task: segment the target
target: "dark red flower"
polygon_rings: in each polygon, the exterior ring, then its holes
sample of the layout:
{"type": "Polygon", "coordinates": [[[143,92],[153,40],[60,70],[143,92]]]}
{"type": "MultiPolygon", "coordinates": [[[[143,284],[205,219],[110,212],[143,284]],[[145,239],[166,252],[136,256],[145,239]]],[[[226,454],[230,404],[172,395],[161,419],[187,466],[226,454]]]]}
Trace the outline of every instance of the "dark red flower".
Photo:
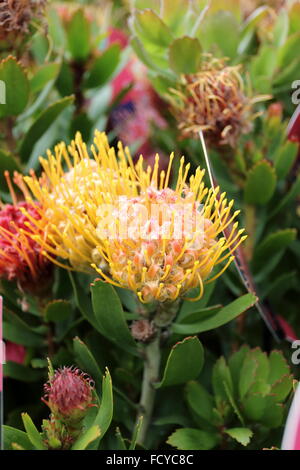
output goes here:
{"type": "Polygon", "coordinates": [[[24,346],[17,344],[14,343],[10,341],[6,341],[5,344],[5,360],[7,361],[11,361],[20,364],[24,364],[26,353],[24,346]]]}
{"type": "Polygon", "coordinates": [[[0,278],[12,281],[17,281],[19,286],[24,290],[28,290],[34,293],[40,292],[45,286],[45,281],[49,281],[51,277],[51,265],[48,259],[43,256],[41,248],[31,237],[31,232],[30,225],[34,220],[38,221],[41,218],[38,210],[38,206],[27,202],[16,202],[12,204],[3,205],[0,211],[0,278]],[[21,210],[26,210],[27,215],[21,210]]]}

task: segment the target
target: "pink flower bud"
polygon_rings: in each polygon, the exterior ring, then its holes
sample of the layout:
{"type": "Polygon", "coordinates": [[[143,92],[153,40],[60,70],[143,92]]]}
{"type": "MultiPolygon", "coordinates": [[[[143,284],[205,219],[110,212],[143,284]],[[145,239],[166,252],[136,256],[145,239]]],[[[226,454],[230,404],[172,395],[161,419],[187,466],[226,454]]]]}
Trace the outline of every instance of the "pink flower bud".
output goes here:
{"type": "Polygon", "coordinates": [[[55,371],[54,375],[44,386],[45,395],[42,399],[49,407],[52,413],[56,418],[60,419],[66,423],[75,427],[83,418],[90,407],[95,406],[93,403],[93,393],[94,384],[92,380],[88,375],[76,368],[72,367],[64,367],[55,371]]]}

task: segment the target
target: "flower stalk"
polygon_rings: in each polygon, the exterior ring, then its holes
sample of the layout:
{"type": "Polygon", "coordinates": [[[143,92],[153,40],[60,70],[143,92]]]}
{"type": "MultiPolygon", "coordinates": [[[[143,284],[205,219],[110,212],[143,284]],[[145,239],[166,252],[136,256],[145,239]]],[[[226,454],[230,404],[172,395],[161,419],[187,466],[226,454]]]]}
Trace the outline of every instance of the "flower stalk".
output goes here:
{"type": "Polygon", "coordinates": [[[160,343],[160,331],[159,329],[153,341],[145,345],[144,350],[145,357],[141,396],[139,404],[139,410],[137,420],[139,420],[141,416],[143,417],[138,440],[140,445],[144,445],[147,438],[149,428],[151,423],[155,400],[156,391],[154,387],[154,384],[157,380],[159,376],[159,370],[161,358],[160,343]]]}

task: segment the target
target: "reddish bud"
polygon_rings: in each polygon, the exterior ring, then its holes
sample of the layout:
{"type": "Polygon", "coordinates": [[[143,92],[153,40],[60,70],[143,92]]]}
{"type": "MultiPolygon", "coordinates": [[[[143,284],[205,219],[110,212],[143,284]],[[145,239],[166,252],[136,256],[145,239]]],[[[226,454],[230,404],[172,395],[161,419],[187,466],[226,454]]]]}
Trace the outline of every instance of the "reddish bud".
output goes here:
{"type": "Polygon", "coordinates": [[[95,406],[93,403],[93,393],[94,384],[92,380],[89,376],[78,369],[73,367],[63,367],[63,368],[56,370],[53,377],[44,385],[45,394],[43,400],[49,407],[52,413],[56,418],[60,419],[68,425],[76,428],[85,415],[87,411],[91,406],[95,406]]]}

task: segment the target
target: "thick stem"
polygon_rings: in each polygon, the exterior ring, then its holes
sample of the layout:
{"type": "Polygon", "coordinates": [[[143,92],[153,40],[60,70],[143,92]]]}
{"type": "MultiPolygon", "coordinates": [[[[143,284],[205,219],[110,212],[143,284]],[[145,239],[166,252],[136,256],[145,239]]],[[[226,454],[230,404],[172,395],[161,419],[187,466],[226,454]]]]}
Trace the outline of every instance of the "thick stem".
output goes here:
{"type": "Polygon", "coordinates": [[[139,406],[138,418],[143,417],[143,418],[139,434],[139,444],[143,445],[147,436],[148,429],[151,423],[156,391],[152,384],[158,379],[161,354],[160,351],[160,332],[159,330],[153,341],[145,346],[145,356],[143,380],[141,395],[139,406]]]}

